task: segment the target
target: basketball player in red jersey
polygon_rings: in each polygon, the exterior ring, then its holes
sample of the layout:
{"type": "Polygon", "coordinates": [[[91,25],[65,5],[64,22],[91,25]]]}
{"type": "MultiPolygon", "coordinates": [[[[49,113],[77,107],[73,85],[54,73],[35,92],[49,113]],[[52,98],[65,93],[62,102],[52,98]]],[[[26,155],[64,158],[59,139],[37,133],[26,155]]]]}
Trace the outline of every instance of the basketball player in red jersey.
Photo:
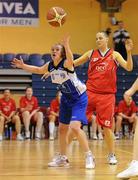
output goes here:
{"type": "Polygon", "coordinates": [[[34,96],[33,95],[33,89],[31,87],[27,87],[26,90],[25,96],[22,96],[20,100],[20,108],[22,115],[23,121],[25,128],[25,133],[26,139],[30,139],[30,133],[29,128],[31,120],[32,121],[36,122],[36,126],[35,139],[37,140],[41,139],[41,131],[43,123],[43,116],[42,112],[39,111],[38,101],[36,97],[34,96]]]}
{"type": "Polygon", "coordinates": [[[130,72],[133,68],[133,65],[131,53],[133,46],[132,40],[127,40],[126,43],[127,57],[127,61],[125,61],[121,55],[117,52],[112,49],[108,48],[108,38],[105,32],[98,32],[96,35],[96,43],[99,49],[95,50],[91,50],[87,52],[79,58],[74,61],[74,66],[78,66],[88,61],[89,61],[88,76],[87,84],[88,105],[87,110],[87,114],[88,118],[92,116],[93,112],[96,111],[96,118],[99,124],[103,127],[105,140],[107,144],[109,153],[108,158],[109,165],[110,164],[115,164],[118,162],[117,161],[114,150],[114,137],[111,129],[112,127],[112,121],[114,113],[115,102],[116,84],[116,73],[117,67],[119,64],[125,69],[130,72]]]}

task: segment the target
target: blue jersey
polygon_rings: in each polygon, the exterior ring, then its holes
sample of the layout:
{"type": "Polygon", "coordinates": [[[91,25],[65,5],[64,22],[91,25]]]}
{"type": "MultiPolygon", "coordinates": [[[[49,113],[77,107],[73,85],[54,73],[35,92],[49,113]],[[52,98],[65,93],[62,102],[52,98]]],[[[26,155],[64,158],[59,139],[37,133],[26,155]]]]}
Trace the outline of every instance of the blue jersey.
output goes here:
{"type": "Polygon", "coordinates": [[[52,83],[55,83],[59,85],[59,89],[62,93],[63,96],[68,100],[73,101],[79,99],[79,98],[86,90],[86,85],[80,81],[77,77],[76,73],[73,71],[71,71],[64,67],[64,60],[63,60],[58,64],[59,65],[55,67],[53,61],[49,63],[48,68],[49,73],[50,71],[50,75],[51,77],[52,83]]]}

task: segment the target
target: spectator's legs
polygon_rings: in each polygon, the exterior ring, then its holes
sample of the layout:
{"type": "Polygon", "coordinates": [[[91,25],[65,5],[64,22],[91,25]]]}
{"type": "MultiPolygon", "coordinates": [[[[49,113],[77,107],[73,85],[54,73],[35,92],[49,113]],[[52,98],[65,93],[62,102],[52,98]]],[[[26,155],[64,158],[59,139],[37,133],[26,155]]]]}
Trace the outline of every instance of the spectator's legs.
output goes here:
{"type": "Polygon", "coordinates": [[[119,132],[121,128],[123,118],[119,115],[115,118],[117,118],[116,125],[116,131],[115,136],[116,134],[116,139],[117,139],[121,138],[119,136],[119,132]]]}
{"type": "Polygon", "coordinates": [[[98,123],[98,138],[99,140],[103,140],[103,138],[102,129],[100,125],[98,123]]]}
{"type": "Polygon", "coordinates": [[[12,122],[15,123],[15,127],[17,134],[17,140],[23,140],[23,137],[21,135],[21,124],[20,117],[18,115],[14,115],[12,119],[12,122]]]}
{"type": "Polygon", "coordinates": [[[15,123],[15,128],[18,136],[19,133],[20,135],[21,129],[21,124],[20,119],[18,115],[15,115],[14,117],[13,115],[12,122],[15,123]]]}
{"type": "Polygon", "coordinates": [[[96,116],[94,115],[92,115],[92,139],[97,140],[98,139],[97,136],[97,127],[96,116]]]}
{"type": "Polygon", "coordinates": [[[136,116],[134,116],[133,120],[128,122],[133,123],[132,130],[131,132],[134,133],[136,128],[137,120],[138,122],[138,117],[136,116]]]}
{"type": "Polygon", "coordinates": [[[3,137],[2,136],[4,128],[4,124],[5,118],[2,116],[0,116],[0,141],[2,141],[3,137]]]}
{"type": "Polygon", "coordinates": [[[54,134],[55,126],[56,116],[55,116],[52,114],[50,114],[49,119],[49,131],[50,135],[49,138],[50,140],[54,140],[54,134]]]}
{"type": "Polygon", "coordinates": [[[131,120],[129,120],[129,123],[133,123],[131,132],[130,133],[130,138],[133,138],[134,137],[134,133],[136,128],[137,120],[138,122],[138,117],[137,116],[133,116],[135,117],[131,120]]]}
{"type": "Polygon", "coordinates": [[[115,116],[113,117],[112,128],[112,132],[115,133],[115,116]]]}
{"type": "Polygon", "coordinates": [[[43,113],[41,112],[36,112],[34,115],[34,119],[36,122],[36,127],[35,138],[37,139],[41,139],[41,133],[43,122],[43,113]]]}
{"type": "Polygon", "coordinates": [[[30,123],[30,112],[26,111],[25,110],[22,114],[24,126],[25,126],[25,135],[27,139],[30,139],[30,133],[29,129],[30,123]]]}

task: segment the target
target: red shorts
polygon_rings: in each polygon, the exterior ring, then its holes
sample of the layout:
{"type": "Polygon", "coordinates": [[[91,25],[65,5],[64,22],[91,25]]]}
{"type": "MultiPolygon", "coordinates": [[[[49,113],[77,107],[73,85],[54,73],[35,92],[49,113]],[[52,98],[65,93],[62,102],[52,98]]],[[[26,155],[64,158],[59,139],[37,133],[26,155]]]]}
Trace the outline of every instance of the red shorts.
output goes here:
{"type": "Polygon", "coordinates": [[[91,119],[93,113],[96,112],[96,119],[99,124],[103,127],[107,127],[110,128],[112,127],[112,123],[114,114],[115,104],[115,95],[113,94],[98,94],[88,91],[87,90],[88,100],[88,104],[86,113],[87,115],[88,120],[91,119]]]}

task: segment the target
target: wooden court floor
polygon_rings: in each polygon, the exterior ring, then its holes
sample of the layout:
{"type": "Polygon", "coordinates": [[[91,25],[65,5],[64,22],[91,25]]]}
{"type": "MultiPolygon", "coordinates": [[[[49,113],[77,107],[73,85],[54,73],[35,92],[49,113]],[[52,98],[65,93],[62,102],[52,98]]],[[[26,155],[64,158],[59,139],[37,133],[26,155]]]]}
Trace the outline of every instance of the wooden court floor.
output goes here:
{"type": "MultiPolygon", "coordinates": [[[[73,142],[69,148],[68,154],[70,162],[70,168],[47,168],[47,164],[50,160],[56,151],[58,151],[58,144],[57,140],[53,141],[46,140],[38,141],[32,140],[34,141],[26,141],[22,142],[14,141],[7,141],[0,142],[0,180],[116,180],[116,174],[122,170],[128,164],[132,157],[132,140],[124,140],[116,141],[116,154],[119,161],[118,165],[113,166],[107,164],[106,158],[107,154],[106,147],[104,141],[96,141],[90,140],[89,143],[92,150],[96,158],[96,166],[95,170],[86,170],[84,167],[84,155],[77,141],[73,141],[73,142]]],[[[138,178],[133,178],[134,180],[138,179],[138,178]]]]}

